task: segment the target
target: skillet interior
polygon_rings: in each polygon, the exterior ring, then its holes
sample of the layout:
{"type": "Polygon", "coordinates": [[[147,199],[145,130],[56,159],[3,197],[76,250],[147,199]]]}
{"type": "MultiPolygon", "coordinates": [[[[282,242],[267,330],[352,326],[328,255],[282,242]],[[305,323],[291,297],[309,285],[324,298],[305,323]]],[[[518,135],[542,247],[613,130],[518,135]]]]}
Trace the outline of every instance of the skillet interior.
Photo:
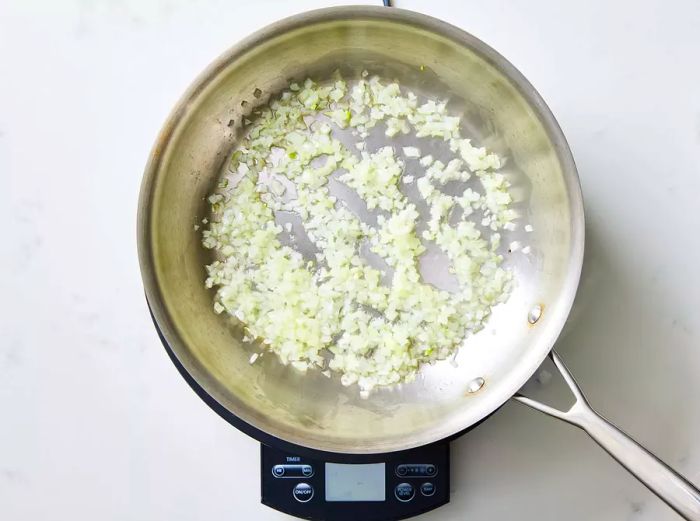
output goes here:
{"type": "Polygon", "coordinates": [[[408,11],[370,7],[328,8],[292,17],[261,30],[223,55],[197,80],[172,113],[156,143],[144,177],[139,208],[138,232],[140,262],[147,296],[160,329],[178,360],[199,385],[226,409],[254,427],[289,442],[320,450],[347,453],[375,453],[411,448],[445,438],[484,418],[515,393],[536,369],[554,343],[569,312],[578,282],[583,252],[583,212],[577,174],[568,148],[556,121],[530,84],[497,53],[475,38],[443,22],[408,11]],[[449,99],[451,111],[460,113],[470,135],[509,160],[504,170],[510,180],[516,207],[535,232],[511,231],[503,241],[519,240],[532,246],[532,255],[508,255],[505,264],[514,270],[516,287],[507,303],[496,308],[485,330],[468,339],[458,355],[456,368],[447,361],[425,368],[417,382],[373,393],[369,399],[360,399],[357,387],[345,388],[315,371],[302,375],[268,355],[252,366],[248,361],[252,350],[242,344],[240,324],[212,312],[213,292],[204,288],[204,267],[211,259],[192,226],[208,213],[205,197],[211,193],[232,148],[240,137],[242,116],[284,89],[291,79],[327,78],[339,67],[347,73],[366,69],[430,97],[449,99]],[[534,328],[526,319],[531,306],[543,303],[544,315],[534,328]],[[487,384],[477,393],[466,392],[468,382],[479,375],[487,384]]]}

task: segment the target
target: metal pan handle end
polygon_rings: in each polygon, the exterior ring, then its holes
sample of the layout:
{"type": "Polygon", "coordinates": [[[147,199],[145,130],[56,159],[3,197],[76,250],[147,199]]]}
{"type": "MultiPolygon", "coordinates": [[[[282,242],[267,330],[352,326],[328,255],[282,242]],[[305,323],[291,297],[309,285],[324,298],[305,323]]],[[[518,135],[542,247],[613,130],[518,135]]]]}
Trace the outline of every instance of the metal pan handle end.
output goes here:
{"type": "Polygon", "coordinates": [[[598,444],[631,473],[686,520],[693,521],[700,521],[700,491],[688,481],[614,425],[608,421],[591,408],[577,383],[556,352],[552,351],[550,355],[559,372],[577,400],[568,411],[562,411],[519,394],[514,399],[544,413],[579,427],[589,434],[598,444]]]}

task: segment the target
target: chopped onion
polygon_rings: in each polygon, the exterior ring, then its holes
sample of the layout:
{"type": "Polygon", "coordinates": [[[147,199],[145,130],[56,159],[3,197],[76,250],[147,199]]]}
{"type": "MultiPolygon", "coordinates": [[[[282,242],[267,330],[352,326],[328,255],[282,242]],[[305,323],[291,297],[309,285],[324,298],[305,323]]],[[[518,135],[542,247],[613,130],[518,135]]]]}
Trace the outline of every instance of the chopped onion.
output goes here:
{"type": "Polygon", "coordinates": [[[414,147],[403,147],[403,152],[406,157],[411,158],[416,158],[420,157],[420,151],[418,148],[414,147]]]}
{"type": "Polygon", "coordinates": [[[396,82],[386,84],[365,71],[352,85],[335,74],[331,83],[319,84],[307,78],[302,84],[293,83],[246,127],[246,137],[231,156],[231,183],[220,183],[217,191],[208,197],[214,217],[202,234],[203,247],[214,250],[218,258],[207,266],[206,288],[217,288],[213,311],[233,315],[245,324],[246,338],[257,339],[284,362],[301,371],[317,366],[327,378],[337,371],[343,386],[357,385],[365,398],[373,387],[413,381],[421,365],[452,357],[465,337],[483,328],[493,306],[509,297],[512,273],[501,266],[499,229],[512,229],[514,217],[506,177],[495,171],[503,164],[499,156],[475,145],[460,135],[460,118],[449,114],[445,101],[419,99],[414,93],[404,91],[396,82]],[[454,155],[445,164],[411,146],[401,147],[405,158],[418,158],[425,175],[408,174],[391,145],[368,153],[364,139],[381,122],[387,135],[408,134],[445,140],[454,155]],[[460,288],[455,292],[446,292],[422,281],[417,260],[426,250],[421,238],[432,241],[448,256],[460,288]],[[337,180],[355,190],[370,210],[381,210],[374,227],[362,221],[329,193],[328,180],[338,170],[337,180]],[[292,223],[275,224],[277,211],[296,212],[317,252],[311,261],[280,241],[279,233],[292,231],[292,223]],[[414,182],[428,207],[427,229],[416,230],[419,212],[397,186],[414,182]],[[384,273],[368,264],[359,251],[364,242],[392,268],[391,286],[382,285],[384,273]],[[450,181],[469,181],[475,175],[484,193],[468,188],[459,196],[443,194],[439,186],[450,181]],[[363,137],[350,151],[335,134],[342,131],[363,137]],[[461,217],[455,225],[448,223],[455,207],[461,207],[461,217]],[[495,232],[483,236],[476,222],[495,232]]]}
{"type": "Polygon", "coordinates": [[[434,159],[432,155],[428,155],[423,157],[419,160],[420,165],[426,167],[430,166],[433,163],[434,159]]]}

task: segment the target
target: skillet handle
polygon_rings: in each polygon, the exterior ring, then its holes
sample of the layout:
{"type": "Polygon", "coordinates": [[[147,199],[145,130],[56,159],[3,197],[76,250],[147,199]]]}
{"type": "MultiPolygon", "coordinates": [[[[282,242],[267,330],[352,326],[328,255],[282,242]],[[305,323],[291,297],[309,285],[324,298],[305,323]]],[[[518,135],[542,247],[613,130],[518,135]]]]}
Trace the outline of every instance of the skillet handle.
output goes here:
{"type": "Polygon", "coordinates": [[[682,517],[689,521],[700,521],[700,491],[691,483],[623,432],[592,409],[569,371],[556,353],[552,351],[550,356],[577,400],[567,412],[559,410],[519,394],[513,398],[537,410],[581,428],[587,433],[616,460],[682,517]]]}

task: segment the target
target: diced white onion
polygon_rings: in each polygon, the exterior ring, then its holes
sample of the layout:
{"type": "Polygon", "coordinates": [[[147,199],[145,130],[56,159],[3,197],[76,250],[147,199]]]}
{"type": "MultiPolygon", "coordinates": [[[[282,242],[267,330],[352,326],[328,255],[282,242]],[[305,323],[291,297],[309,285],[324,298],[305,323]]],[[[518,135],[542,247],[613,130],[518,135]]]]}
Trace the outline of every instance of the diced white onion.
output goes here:
{"type": "Polygon", "coordinates": [[[403,152],[406,157],[411,158],[416,158],[420,157],[420,151],[418,148],[414,147],[403,147],[403,152]]]}
{"type": "Polygon", "coordinates": [[[461,137],[459,118],[448,113],[445,101],[420,100],[411,92],[404,93],[398,83],[385,83],[365,72],[351,85],[336,74],[329,84],[318,84],[309,79],[295,83],[247,126],[245,137],[231,157],[230,170],[238,181],[219,184],[217,192],[207,197],[215,217],[202,234],[202,244],[218,256],[207,268],[206,288],[217,288],[214,312],[231,314],[245,324],[245,338],[258,340],[284,362],[301,371],[324,367],[324,377],[338,372],[343,386],[357,385],[365,398],[372,388],[412,381],[423,364],[452,358],[465,337],[482,329],[493,307],[509,297],[512,273],[501,266],[499,230],[514,228],[507,178],[495,171],[503,164],[499,157],[461,137]],[[402,147],[404,158],[418,158],[425,175],[407,174],[393,147],[387,145],[369,153],[364,140],[383,121],[386,135],[410,134],[444,140],[455,155],[444,163],[412,146],[402,147]],[[446,254],[460,287],[454,293],[440,290],[422,281],[417,260],[426,250],[421,238],[433,241],[446,254]],[[280,241],[278,234],[292,231],[292,223],[275,224],[275,211],[293,211],[300,217],[307,236],[318,250],[311,261],[280,241]],[[355,190],[370,210],[380,210],[375,227],[364,222],[330,194],[328,180],[337,171],[336,180],[355,190]],[[415,182],[428,207],[427,229],[415,230],[421,214],[397,187],[415,182]],[[359,253],[364,242],[393,269],[390,288],[382,284],[385,273],[369,265],[359,253]],[[457,197],[443,193],[440,186],[449,181],[467,181],[475,174],[483,192],[468,187],[457,197]],[[363,137],[352,152],[336,135],[340,131],[363,137]],[[449,222],[455,207],[461,208],[461,217],[455,225],[449,222]]]}

